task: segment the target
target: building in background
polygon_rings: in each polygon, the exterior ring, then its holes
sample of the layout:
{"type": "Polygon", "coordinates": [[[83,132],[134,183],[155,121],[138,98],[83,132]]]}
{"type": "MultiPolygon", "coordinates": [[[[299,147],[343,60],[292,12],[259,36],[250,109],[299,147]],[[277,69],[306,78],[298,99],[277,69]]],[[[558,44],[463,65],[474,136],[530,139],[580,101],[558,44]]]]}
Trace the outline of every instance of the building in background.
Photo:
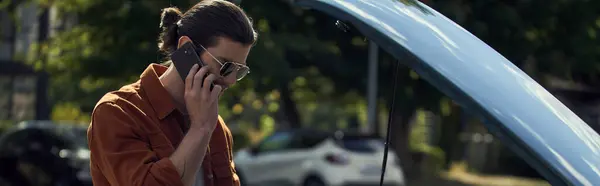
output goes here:
{"type": "Polygon", "coordinates": [[[57,9],[54,7],[47,8],[38,6],[36,3],[23,3],[17,4],[16,0],[11,2],[6,8],[0,10],[0,121],[43,120],[49,119],[50,108],[47,98],[48,77],[42,69],[35,70],[30,66],[25,63],[29,57],[34,58],[39,57],[39,54],[32,54],[30,48],[37,42],[44,41],[57,32],[57,31],[71,27],[76,20],[70,15],[68,20],[58,18],[57,13],[57,9]]]}

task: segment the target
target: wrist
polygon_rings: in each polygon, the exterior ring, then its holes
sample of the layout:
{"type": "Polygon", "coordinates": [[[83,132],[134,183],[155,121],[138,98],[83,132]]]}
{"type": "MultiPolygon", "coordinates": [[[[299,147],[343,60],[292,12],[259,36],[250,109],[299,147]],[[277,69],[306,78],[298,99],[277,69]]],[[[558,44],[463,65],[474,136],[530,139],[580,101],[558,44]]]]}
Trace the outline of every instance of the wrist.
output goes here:
{"type": "Polygon", "coordinates": [[[204,125],[200,123],[197,124],[193,123],[190,127],[188,133],[192,133],[203,134],[208,134],[212,133],[212,129],[211,131],[208,127],[203,127],[207,125],[204,125]]]}

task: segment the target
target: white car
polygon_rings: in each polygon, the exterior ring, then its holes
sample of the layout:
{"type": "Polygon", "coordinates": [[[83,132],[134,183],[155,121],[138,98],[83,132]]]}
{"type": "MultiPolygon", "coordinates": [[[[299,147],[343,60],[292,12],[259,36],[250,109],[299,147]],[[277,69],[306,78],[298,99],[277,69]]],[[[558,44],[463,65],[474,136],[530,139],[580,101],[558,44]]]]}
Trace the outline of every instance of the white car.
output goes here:
{"type": "MultiPolygon", "coordinates": [[[[361,135],[352,135],[340,132],[331,133],[302,129],[304,130],[279,131],[266,138],[256,146],[239,150],[235,155],[234,160],[237,172],[243,185],[257,185],[264,186],[268,185],[279,186],[317,186],[368,185],[379,185],[384,148],[384,142],[381,138],[361,135]]],[[[388,153],[384,184],[398,186],[406,184],[399,160],[391,149],[388,153]]]]}

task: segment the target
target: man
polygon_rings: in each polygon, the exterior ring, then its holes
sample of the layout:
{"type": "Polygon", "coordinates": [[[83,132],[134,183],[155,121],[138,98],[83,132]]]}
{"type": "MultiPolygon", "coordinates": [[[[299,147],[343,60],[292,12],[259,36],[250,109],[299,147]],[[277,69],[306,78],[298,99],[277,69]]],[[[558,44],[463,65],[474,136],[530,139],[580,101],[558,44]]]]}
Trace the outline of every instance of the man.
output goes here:
{"type": "Polygon", "coordinates": [[[140,80],[103,96],[97,104],[92,114],[92,120],[88,130],[88,141],[91,152],[91,172],[94,186],[115,185],[138,186],[169,185],[194,185],[221,186],[240,185],[232,159],[232,137],[229,130],[217,113],[218,99],[223,90],[242,79],[249,71],[245,63],[251,47],[256,40],[256,35],[250,20],[240,8],[230,2],[219,0],[203,0],[183,14],[176,8],[168,8],[163,10],[161,25],[163,29],[159,39],[159,49],[168,55],[186,43],[191,42],[197,47],[199,56],[208,65],[201,68],[196,65],[189,72],[179,72],[168,62],[166,66],[155,64],[150,64],[141,75],[140,80]],[[188,74],[184,81],[178,73],[188,74]],[[207,86],[202,86],[202,81],[204,85],[215,84],[212,90],[207,86]],[[205,73],[209,75],[203,80],[205,73]]]}

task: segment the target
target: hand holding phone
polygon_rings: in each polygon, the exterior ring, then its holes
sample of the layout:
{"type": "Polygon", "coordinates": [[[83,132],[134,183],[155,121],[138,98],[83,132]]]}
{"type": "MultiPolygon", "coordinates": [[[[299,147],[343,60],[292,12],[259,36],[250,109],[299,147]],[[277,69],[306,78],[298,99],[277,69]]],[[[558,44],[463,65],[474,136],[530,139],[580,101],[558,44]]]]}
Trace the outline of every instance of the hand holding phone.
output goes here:
{"type": "Polygon", "coordinates": [[[207,132],[211,132],[215,129],[218,119],[218,103],[219,95],[222,89],[221,85],[215,85],[212,89],[205,85],[204,87],[200,86],[202,83],[207,84],[218,78],[218,76],[211,74],[207,76],[209,70],[207,66],[200,68],[198,64],[194,64],[191,68],[185,80],[185,84],[184,99],[186,108],[191,122],[189,131],[207,132]]]}
{"type": "Polygon", "coordinates": [[[185,105],[191,121],[190,130],[208,131],[212,132],[216,126],[218,118],[218,100],[222,87],[213,83],[219,76],[210,73],[209,66],[204,63],[198,55],[195,46],[189,40],[171,55],[171,59],[185,85],[184,96],[185,105]],[[209,84],[211,86],[203,86],[209,84]]]}
{"type": "MultiPolygon", "coordinates": [[[[191,69],[194,64],[198,64],[200,68],[201,67],[207,66],[201,59],[196,52],[196,48],[192,42],[188,41],[179,48],[171,55],[171,59],[175,67],[180,75],[182,80],[185,83],[186,78],[191,69]]],[[[204,84],[204,80],[210,73],[207,72],[202,81],[202,87],[204,84]]],[[[215,87],[211,80],[210,87],[211,90],[215,87]]]]}

